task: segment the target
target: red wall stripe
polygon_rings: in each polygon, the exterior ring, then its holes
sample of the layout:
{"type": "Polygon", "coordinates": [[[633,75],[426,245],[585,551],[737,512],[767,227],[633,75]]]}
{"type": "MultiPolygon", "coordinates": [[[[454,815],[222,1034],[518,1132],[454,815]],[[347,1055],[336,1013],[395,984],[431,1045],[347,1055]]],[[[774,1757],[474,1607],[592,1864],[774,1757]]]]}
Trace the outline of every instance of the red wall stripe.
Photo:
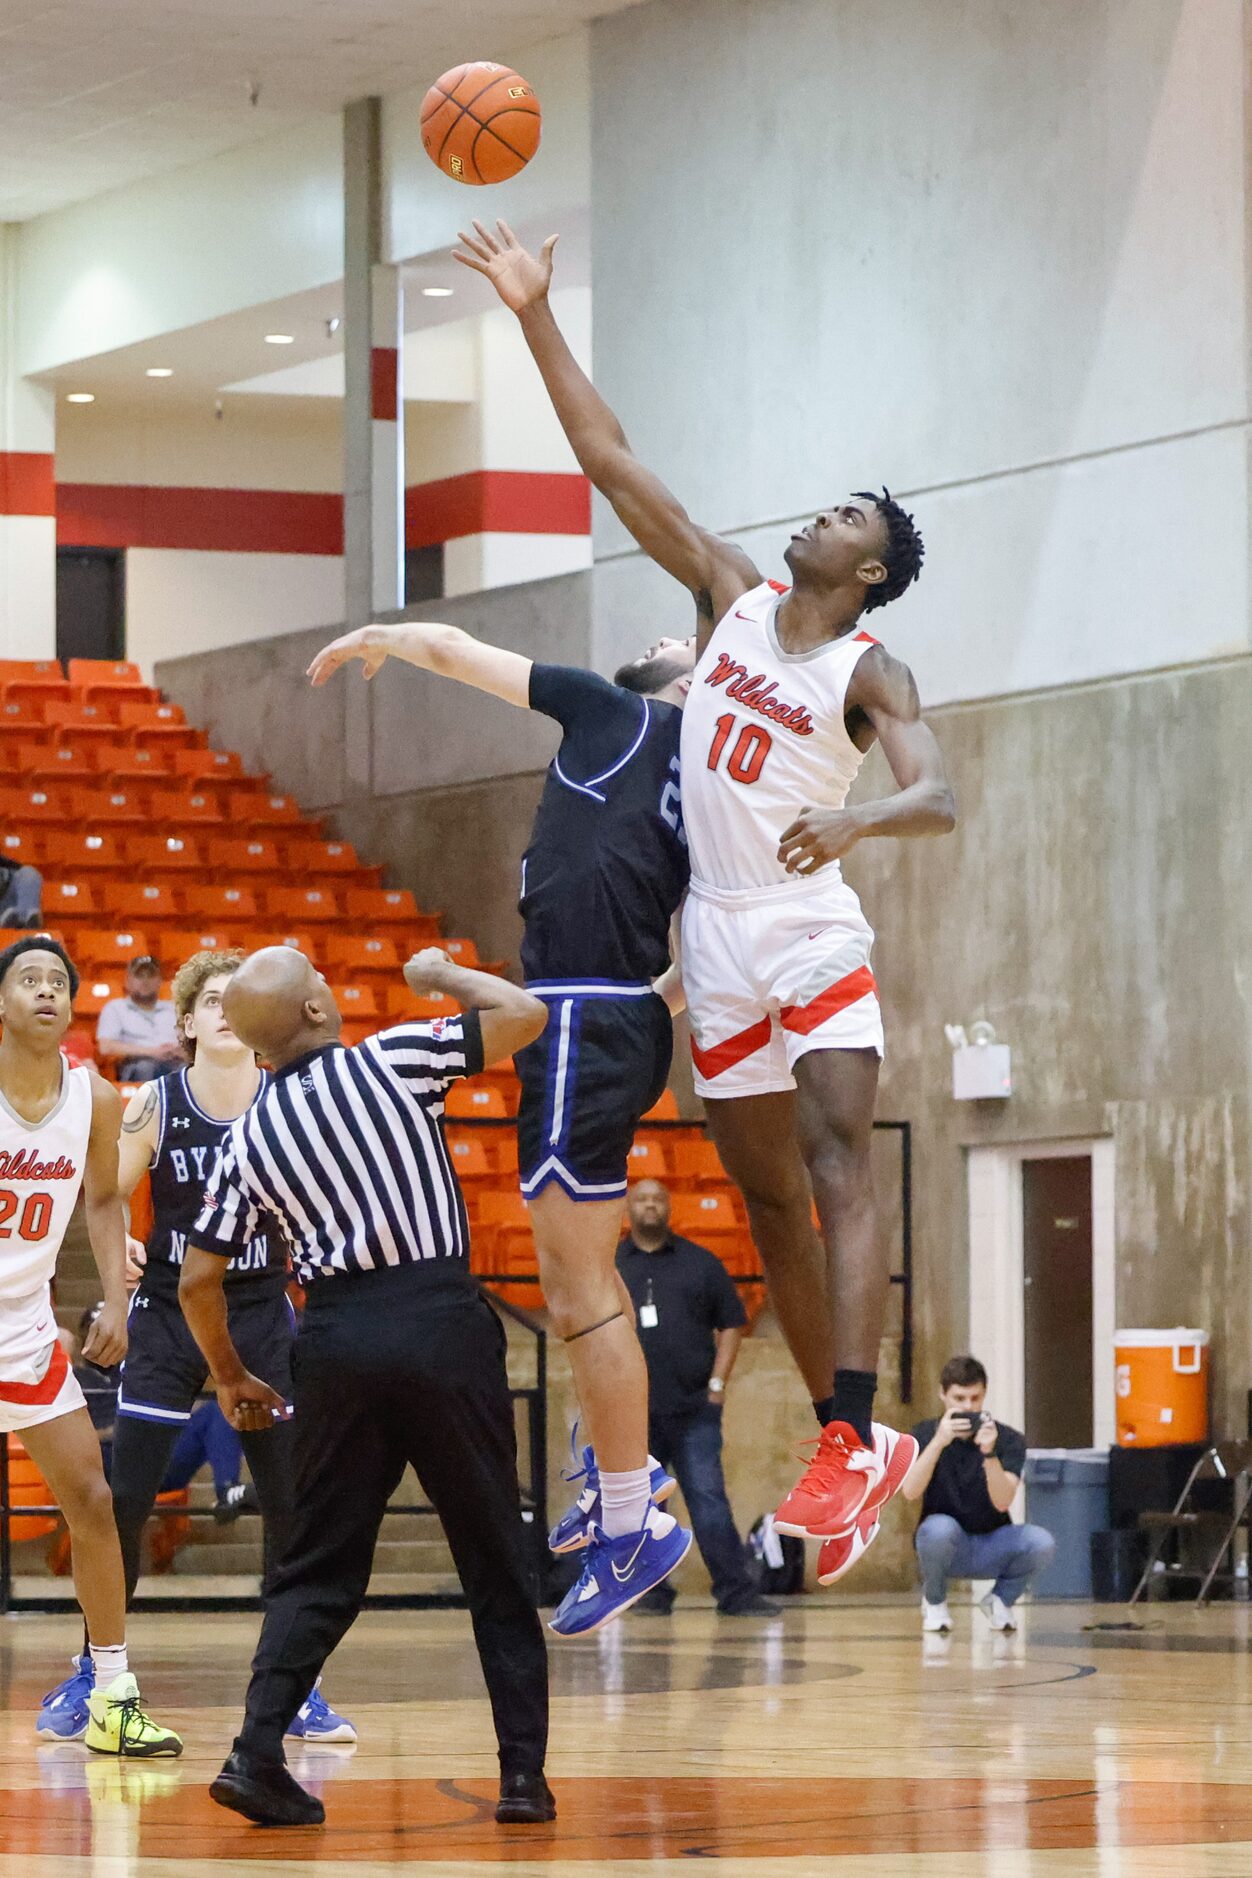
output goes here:
{"type": "MultiPolygon", "coordinates": [[[[342,497],[337,493],[60,483],[55,488],[58,544],[76,546],[338,555],[343,552],[342,497]]],[[[477,471],[415,487],[406,492],[406,543],[413,548],[486,532],[582,535],[590,533],[590,485],[578,474],[513,471],[477,471]]]]}
{"type": "Polygon", "coordinates": [[[398,413],[398,390],[399,354],[396,348],[374,347],[371,352],[371,413],[374,420],[396,422],[398,413]]]}
{"type": "Polygon", "coordinates": [[[54,459],[52,455],[32,452],[0,452],[0,515],[49,516],[56,514],[56,487],[54,477],[54,459]]]}

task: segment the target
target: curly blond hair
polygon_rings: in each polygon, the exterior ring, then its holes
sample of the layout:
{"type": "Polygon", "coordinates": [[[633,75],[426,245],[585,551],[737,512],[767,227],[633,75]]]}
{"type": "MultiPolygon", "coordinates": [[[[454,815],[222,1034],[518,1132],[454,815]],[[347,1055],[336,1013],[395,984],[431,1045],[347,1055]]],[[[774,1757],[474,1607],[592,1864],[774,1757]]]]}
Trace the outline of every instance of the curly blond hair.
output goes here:
{"type": "Polygon", "coordinates": [[[195,1055],[195,1041],[185,1036],[185,1018],[193,1013],[197,1001],[207,983],[214,977],[233,974],[243,962],[245,955],[241,950],[226,951],[202,951],[194,955],[179,968],[173,981],[173,998],[180,1041],[195,1055]]]}

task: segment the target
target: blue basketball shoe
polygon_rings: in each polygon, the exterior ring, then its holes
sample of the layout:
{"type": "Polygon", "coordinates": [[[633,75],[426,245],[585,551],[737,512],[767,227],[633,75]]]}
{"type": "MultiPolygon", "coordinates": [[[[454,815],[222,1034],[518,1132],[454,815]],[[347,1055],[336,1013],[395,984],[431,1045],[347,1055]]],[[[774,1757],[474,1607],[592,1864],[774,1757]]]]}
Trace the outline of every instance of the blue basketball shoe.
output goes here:
{"type": "Polygon", "coordinates": [[[287,1736],[305,1739],[310,1742],[344,1744],[357,1742],[357,1732],[353,1724],[330,1707],[321,1693],[321,1677],[285,1732],[287,1736]]]}
{"type": "MultiPolygon", "coordinates": [[[[550,1531],[548,1541],[550,1551],[559,1556],[585,1548],[590,1541],[592,1526],[599,1519],[601,1503],[598,1472],[592,1447],[586,1446],[581,1449],[581,1465],[562,1476],[571,1483],[581,1480],[585,1483],[575,1502],[550,1531]]],[[[653,1503],[659,1505],[672,1495],[678,1483],[658,1464],[651,1470],[650,1491],[653,1503]]]]}
{"type": "Polygon", "coordinates": [[[650,1506],[643,1529],[617,1538],[609,1538],[597,1524],[592,1527],[580,1577],[563,1599],[548,1626],[555,1634],[566,1637],[587,1635],[605,1626],[663,1581],[683,1559],[692,1542],[692,1534],[669,1515],[650,1506]]]}
{"type": "Polygon", "coordinates": [[[94,1667],[89,1651],[73,1658],[74,1673],[43,1698],[35,1726],[40,1735],[66,1740],[77,1740],[85,1735],[88,1724],[88,1700],[94,1688],[94,1667]]]}

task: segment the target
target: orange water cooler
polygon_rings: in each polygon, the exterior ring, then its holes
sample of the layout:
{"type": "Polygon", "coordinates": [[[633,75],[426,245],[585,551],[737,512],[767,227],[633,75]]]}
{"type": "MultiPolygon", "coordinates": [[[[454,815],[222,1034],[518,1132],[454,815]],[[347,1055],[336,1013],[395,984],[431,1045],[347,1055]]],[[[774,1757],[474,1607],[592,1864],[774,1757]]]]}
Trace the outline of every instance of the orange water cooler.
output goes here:
{"type": "Polygon", "coordinates": [[[1209,1433],[1209,1337],[1206,1331],[1181,1327],[1170,1330],[1125,1330],[1115,1334],[1116,1396],[1116,1440],[1120,1447],[1154,1447],[1207,1441],[1209,1433]]]}

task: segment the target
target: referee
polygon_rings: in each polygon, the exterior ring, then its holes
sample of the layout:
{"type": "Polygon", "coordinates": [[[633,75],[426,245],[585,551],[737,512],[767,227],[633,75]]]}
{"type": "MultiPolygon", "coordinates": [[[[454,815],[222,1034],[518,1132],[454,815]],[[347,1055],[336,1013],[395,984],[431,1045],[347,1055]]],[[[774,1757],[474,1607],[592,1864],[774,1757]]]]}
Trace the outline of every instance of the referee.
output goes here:
{"type": "Polygon", "coordinates": [[[223,1411],[240,1431],[268,1427],[285,1409],[280,1395],[246,1371],[230,1338],[223,1281],[228,1260],[272,1215],[286,1235],[308,1300],[293,1354],[295,1505],[288,1544],[271,1582],[240,1734],[210,1794],[221,1804],[265,1825],[314,1824],[325,1819],[322,1804],[298,1785],[284,1763],[283,1731],[362,1605],[384,1511],[409,1462],[443,1524],[469,1607],[498,1737],[501,1779],[497,1820],[527,1824],[556,1816],[543,1771],[547,1732],[547,1663],[520,1518],[513,1411],[506,1378],[503,1328],[469,1276],[467,1215],[443,1136],[442,1113],[447,1085],[527,1045],[545,1026],[546,1007],[529,993],[490,975],[462,970],[435,948],[411,958],[404,975],[413,992],[445,992],[466,1007],[461,1017],[391,1027],[349,1050],[339,1042],[341,1019],[327,983],[294,948],[272,946],[247,958],[224,992],[223,1011],[235,1034],[273,1066],[273,1081],[224,1138],[186,1254],[179,1292],[190,1327],[210,1366],[223,1411]]]}

